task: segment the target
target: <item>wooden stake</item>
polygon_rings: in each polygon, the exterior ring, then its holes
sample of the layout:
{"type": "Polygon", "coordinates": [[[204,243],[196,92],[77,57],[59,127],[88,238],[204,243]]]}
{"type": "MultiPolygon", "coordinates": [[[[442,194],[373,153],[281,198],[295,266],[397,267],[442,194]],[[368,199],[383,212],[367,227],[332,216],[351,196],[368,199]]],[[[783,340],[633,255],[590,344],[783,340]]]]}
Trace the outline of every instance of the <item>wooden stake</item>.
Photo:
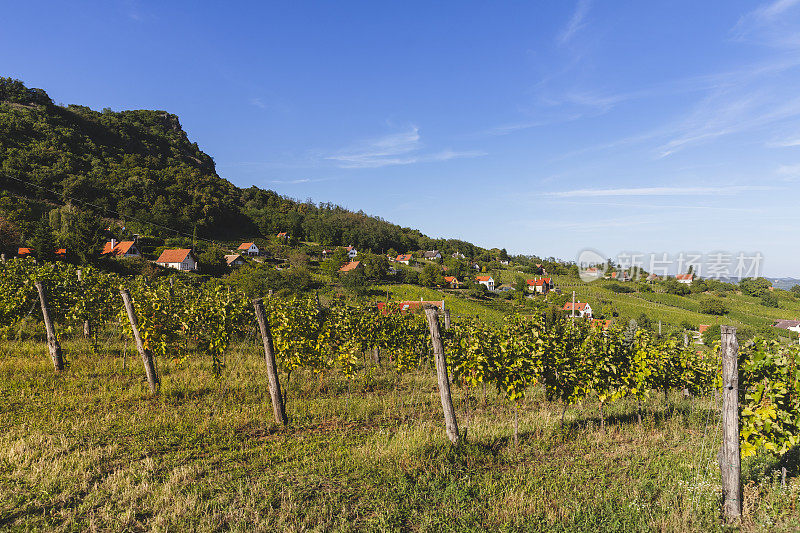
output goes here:
{"type": "Polygon", "coordinates": [[[126,289],[121,289],[120,291],[129,320],[137,348],[141,356],[147,377],[151,394],[158,394],[160,382],[156,372],[152,353],[144,347],[139,330],[138,322],[129,293],[126,289]]]}
{"type": "Polygon", "coordinates": [[[263,341],[268,380],[273,409],[274,418],[276,423],[286,425],[288,421],[279,382],[274,354],[274,346],[271,332],[268,320],[264,311],[262,298],[257,298],[252,300],[263,341]]]}
{"type": "Polygon", "coordinates": [[[49,313],[47,302],[47,297],[42,282],[36,282],[35,285],[37,289],[40,301],[43,318],[45,325],[47,337],[48,349],[56,372],[61,372],[64,368],[63,356],[61,347],[56,337],[54,326],[49,313]]]}
{"type": "Polygon", "coordinates": [[[378,346],[374,346],[373,349],[373,360],[376,365],[380,365],[381,359],[381,354],[380,349],[378,346]]]}
{"type": "Polygon", "coordinates": [[[445,419],[446,432],[449,439],[453,444],[458,444],[459,440],[459,432],[450,390],[446,359],[443,345],[440,333],[437,309],[435,306],[426,305],[425,309],[425,313],[431,336],[431,340],[435,358],[439,391],[445,419]]]}
{"type": "Polygon", "coordinates": [[[445,330],[449,330],[451,325],[450,314],[449,309],[445,309],[444,312],[444,326],[445,330]]]}
{"type": "Polygon", "coordinates": [[[739,433],[738,406],[738,344],[736,336],[736,328],[731,326],[721,326],[721,333],[722,377],[723,381],[722,401],[723,399],[722,415],[723,435],[721,469],[723,496],[723,510],[726,521],[733,522],[741,517],[741,480],[740,475],[741,463],[739,433]]]}

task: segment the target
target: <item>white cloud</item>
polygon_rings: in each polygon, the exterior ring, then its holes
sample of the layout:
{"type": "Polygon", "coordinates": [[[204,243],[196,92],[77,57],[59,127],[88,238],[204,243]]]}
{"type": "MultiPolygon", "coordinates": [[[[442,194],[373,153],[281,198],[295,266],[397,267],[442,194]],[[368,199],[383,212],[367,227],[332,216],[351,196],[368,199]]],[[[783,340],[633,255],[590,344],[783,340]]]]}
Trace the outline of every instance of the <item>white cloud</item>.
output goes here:
{"type": "Polygon", "coordinates": [[[426,153],[422,152],[423,145],[420,139],[419,128],[412,127],[406,131],[360,142],[356,145],[324,158],[337,162],[341,168],[378,168],[387,166],[411,164],[415,163],[445,161],[453,159],[486,155],[484,151],[456,151],[447,149],[436,152],[426,153]]]}
{"type": "Polygon", "coordinates": [[[647,196],[666,196],[734,194],[746,192],[772,190],[772,187],[764,186],[721,186],[719,187],[648,187],[604,189],[579,189],[546,193],[547,196],[558,198],[591,197],[647,196]]]}
{"type": "Polygon", "coordinates": [[[777,174],[784,176],[784,179],[788,181],[793,181],[800,178],[800,164],[794,164],[790,165],[781,165],[777,170],[777,174]]]}
{"type": "Polygon", "coordinates": [[[590,0],[579,0],[575,9],[567,25],[557,37],[557,41],[559,45],[565,45],[586,25],[585,20],[590,8],[591,4],[590,0]]]}
{"type": "Polygon", "coordinates": [[[261,109],[266,109],[266,105],[262,100],[261,98],[255,97],[249,100],[250,104],[261,109]]]}

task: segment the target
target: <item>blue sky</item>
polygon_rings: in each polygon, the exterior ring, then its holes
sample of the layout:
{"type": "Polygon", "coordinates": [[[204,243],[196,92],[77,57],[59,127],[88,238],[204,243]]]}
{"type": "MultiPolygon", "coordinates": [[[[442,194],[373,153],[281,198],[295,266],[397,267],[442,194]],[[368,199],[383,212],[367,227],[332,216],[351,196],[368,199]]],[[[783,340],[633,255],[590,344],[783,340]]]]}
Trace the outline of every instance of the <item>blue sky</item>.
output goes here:
{"type": "Polygon", "coordinates": [[[800,159],[800,0],[689,2],[579,2],[345,2],[307,3],[83,2],[40,4],[18,2],[4,5],[5,28],[0,33],[0,73],[45,89],[56,102],[85,104],[97,109],[165,109],[179,116],[191,139],[214,158],[220,175],[243,187],[255,184],[295,198],[336,203],[438,236],[459,238],[515,252],[574,259],[581,248],[590,247],[612,256],[622,251],[659,252],[703,251],[762,252],[767,275],[800,275],[800,252],[796,247],[800,216],[796,196],[800,159]]]}

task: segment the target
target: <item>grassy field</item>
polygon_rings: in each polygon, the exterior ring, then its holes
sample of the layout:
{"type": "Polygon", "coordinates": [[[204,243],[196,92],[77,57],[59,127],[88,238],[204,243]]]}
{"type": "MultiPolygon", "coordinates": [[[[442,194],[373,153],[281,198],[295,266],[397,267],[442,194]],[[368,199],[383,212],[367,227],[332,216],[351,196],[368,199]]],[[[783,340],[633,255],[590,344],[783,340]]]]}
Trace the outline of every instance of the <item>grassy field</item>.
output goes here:
{"type": "MultiPolygon", "coordinates": [[[[140,362],[131,353],[125,360],[118,345],[106,345],[95,355],[81,341],[63,343],[69,366],[62,375],[54,376],[43,343],[0,343],[0,530],[233,531],[719,531],[719,474],[715,458],[719,442],[718,407],[714,399],[650,398],[642,425],[636,424],[633,405],[623,402],[612,405],[606,427],[600,429],[593,404],[568,408],[565,427],[560,425],[561,405],[547,402],[536,388],[519,408],[520,442],[512,444],[513,410],[491,391],[454,389],[456,410],[468,439],[456,449],[447,444],[433,371],[428,367],[401,376],[389,367],[364,366],[350,383],[337,373],[296,375],[288,386],[289,427],[273,426],[260,346],[250,337],[229,354],[224,376],[214,379],[207,361],[188,361],[186,368],[159,361],[163,384],[159,398],[147,395],[140,362]]],[[[744,464],[744,531],[796,530],[800,525],[800,486],[793,466],[787,488],[781,489],[769,461],[757,460],[744,464]]]]}

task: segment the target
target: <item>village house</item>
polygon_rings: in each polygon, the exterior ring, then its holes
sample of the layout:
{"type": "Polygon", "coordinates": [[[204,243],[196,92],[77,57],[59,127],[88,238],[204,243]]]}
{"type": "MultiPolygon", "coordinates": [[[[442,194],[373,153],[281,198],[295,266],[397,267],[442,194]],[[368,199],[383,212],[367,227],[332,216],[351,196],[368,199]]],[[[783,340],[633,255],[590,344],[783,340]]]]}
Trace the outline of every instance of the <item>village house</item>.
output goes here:
{"type": "Polygon", "coordinates": [[[230,255],[225,255],[225,259],[227,264],[229,268],[233,268],[241,266],[246,264],[246,260],[239,254],[228,254],[230,255]]]}
{"type": "Polygon", "coordinates": [[[776,328],[783,329],[795,332],[800,333],[800,320],[777,320],[772,326],[776,328]]]}
{"type": "Polygon", "coordinates": [[[686,273],[688,274],[679,274],[676,276],[676,280],[680,283],[686,284],[690,284],[692,283],[694,278],[694,274],[690,273],[686,273]]]}
{"type": "Polygon", "coordinates": [[[396,257],[395,261],[399,263],[402,263],[406,265],[410,265],[410,264],[413,259],[412,254],[401,254],[396,257]]]}
{"type": "Polygon", "coordinates": [[[529,291],[541,294],[546,294],[555,287],[551,277],[546,278],[538,278],[530,279],[526,280],[527,285],[529,291]]]}
{"type": "Polygon", "coordinates": [[[361,267],[361,262],[359,261],[350,261],[342,266],[341,268],[340,266],[339,272],[345,273],[350,272],[357,269],[357,268],[361,267]]]}
{"type": "Polygon", "coordinates": [[[575,302],[574,305],[571,301],[564,304],[562,309],[572,314],[574,310],[575,316],[583,317],[592,318],[592,309],[588,303],[575,302]]]}
{"type": "Polygon", "coordinates": [[[453,258],[460,259],[465,259],[465,255],[459,252],[454,252],[452,255],[453,258]]]}
{"type": "Polygon", "coordinates": [[[281,232],[276,235],[279,240],[288,240],[289,237],[287,232],[281,232]]]}
{"type": "Polygon", "coordinates": [[[352,260],[353,259],[357,256],[357,251],[352,245],[346,247],[348,258],[352,260]]]}
{"type": "Polygon", "coordinates": [[[654,282],[659,280],[660,278],[659,276],[654,273],[652,273],[648,275],[646,279],[647,282],[654,282]]]}
{"type": "Polygon", "coordinates": [[[437,250],[434,250],[430,251],[425,251],[423,254],[423,258],[427,260],[437,260],[442,258],[442,257],[441,253],[437,250]]]}
{"type": "Polygon", "coordinates": [[[252,242],[242,243],[238,248],[237,251],[243,254],[250,256],[256,256],[260,255],[260,251],[256,244],[252,242]]]}
{"type": "Polygon", "coordinates": [[[585,277],[592,278],[596,278],[594,279],[601,277],[602,273],[602,271],[596,267],[589,267],[584,270],[583,271],[583,276],[585,277]]]}
{"type": "Polygon", "coordinates": [[[100,256],[105,256],[119,258],[128,258],[141,257],[141,253],[136,246],[134,241],[125,241],[117,242],[114,238],[110,241],[105,243],[100,256]]]}
{"type": "MultiPolygon", "coordinates": [[[[33,256],[33,253],[31,249],[26,247],[18,248],[17,256],[21,258],[24,257],[33,256]]],[[[61,248],[54,251],[55,256],[60,259],[66,259],[67,255],[67,252],[65,248],[61,248]]]]}
{"type": "Polygon", "coordinates": [[[615,281],[626,282],[632,281],[628,271],[622,271],[622,272],[616,271],[618,272],[612,272],[609,278],[615,281]]]}
{"type": "Polygon", "coordinates": [[[480,284],[486,286],[489,291],[494,291],[495,287],[495,282],[491,276],[477,276],[476,281],[480,284]]]}
{"type": "Polygon", "coordinates": [[[191,249],[166,249],[161,254],[155,263],[161,266],[183,271],[196,271],[198,268],[198,261],[191,249]]]}
{"type": "Polygon", "coordinates": [[[460,284],[456,277],[452,276],[444,276],[444,279],[446,283],[451,287],[449,288],[458,289],[460,286],[460,284]]]}

